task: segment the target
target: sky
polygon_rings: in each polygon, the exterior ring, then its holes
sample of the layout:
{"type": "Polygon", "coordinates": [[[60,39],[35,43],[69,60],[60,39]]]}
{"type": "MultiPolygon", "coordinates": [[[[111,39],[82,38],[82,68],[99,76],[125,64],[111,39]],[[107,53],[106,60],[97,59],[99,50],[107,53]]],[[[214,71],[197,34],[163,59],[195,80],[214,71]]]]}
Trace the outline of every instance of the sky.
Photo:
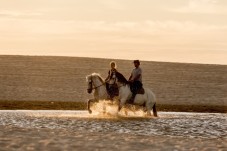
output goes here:
{"type": "Polygon", "coordinates": [[[0,55],[23,55],[68,56],[125,59],[136,59],[154,61],[179,62],[213,64],[227,64],[227,0],[0,0],[0,55]]]}

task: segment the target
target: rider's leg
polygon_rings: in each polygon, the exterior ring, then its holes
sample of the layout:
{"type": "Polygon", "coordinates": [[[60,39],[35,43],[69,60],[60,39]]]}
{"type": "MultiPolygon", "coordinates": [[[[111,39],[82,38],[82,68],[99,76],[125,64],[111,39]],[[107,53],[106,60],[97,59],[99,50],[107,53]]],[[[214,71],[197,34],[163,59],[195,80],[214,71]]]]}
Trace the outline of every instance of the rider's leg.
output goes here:
{"type": "Polygon", "coordinates": [[[133,103],[137,92],[137,87],[136,82],[135,80],[132,84],[131,82],[131,89],[132,95],[129,101],[129,103],[133,103]]]}
{"type": "Polygon", "coordinates": [[[115,95],[114,92],[114,87],[113,86],[109,86],[111,87],[109,88],[110,90],[110,94],[109,92],[110,98],[111,101],[112,99],[112,102],[115,95]]]}

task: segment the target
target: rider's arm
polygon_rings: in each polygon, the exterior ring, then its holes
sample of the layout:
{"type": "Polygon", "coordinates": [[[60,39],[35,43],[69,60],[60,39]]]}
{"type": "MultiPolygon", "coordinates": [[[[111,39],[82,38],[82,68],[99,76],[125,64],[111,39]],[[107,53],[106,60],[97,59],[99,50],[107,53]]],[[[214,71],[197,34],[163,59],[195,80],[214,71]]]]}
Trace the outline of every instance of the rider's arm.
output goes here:
{"type": "Polygon", "coordinates": [[[109,70],[107,78],[104,80],[107,81],[110,79],[110,72],[109,70]]]}
{"type": "Polygon", "coordinates": [[[136,81],[140,78],[141,74],[139,74],[132,80],[136,81]]]}
{"type": "Polygon", "coordinates": [[[129,82],[132,78],[132,73],[130,77],[129,78],[129,82]]]}
{"type": "Polygon", "coordinates": [[[108,77],[104,80],[107,81],[108,81],[110,77],[110,75],[108,75],[108,77]]]}

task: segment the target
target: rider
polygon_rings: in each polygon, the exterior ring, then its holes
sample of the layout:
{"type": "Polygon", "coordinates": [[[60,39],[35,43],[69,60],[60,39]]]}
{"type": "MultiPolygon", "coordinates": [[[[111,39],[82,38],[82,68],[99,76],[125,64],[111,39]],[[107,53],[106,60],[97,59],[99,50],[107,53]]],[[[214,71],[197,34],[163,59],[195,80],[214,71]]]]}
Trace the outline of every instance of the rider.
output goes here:
{"type": "Polygon", "coordinates": [[[129,81],[131,84],[132,98],[131,96],[130,102],[133,102],[137,93],[137,91],[141,89],[143,85],[142,82],[142,69],[138,66],[140,66],[140,61],[138,60],[134,60],[134,64],[135,68],[132,71],[131,75],[129,79],[129,81]]]}
{"type": "Polygon", "coordinates": [[[117,67],[116,62],[112,61],[111,60],[110,65],[111,69],[109,70],[107,78],[105,79],[107,91],[109,93],[110,97],[110,99],[113,99],[115,95],[116,97],[118,94],[118,88],[116,82],[116,75],[117,69],[116,69],[117,67]]]}

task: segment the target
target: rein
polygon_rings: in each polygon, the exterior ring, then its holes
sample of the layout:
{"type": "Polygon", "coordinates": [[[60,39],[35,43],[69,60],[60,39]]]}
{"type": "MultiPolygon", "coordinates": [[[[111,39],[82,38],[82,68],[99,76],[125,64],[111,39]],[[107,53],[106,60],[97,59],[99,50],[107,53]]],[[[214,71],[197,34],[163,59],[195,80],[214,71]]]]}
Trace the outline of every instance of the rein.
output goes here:
{"type": "MultiPolygon", "coordinates": [[[[91,89],[86,89],[89,90],[94,90],[106,84],[106,82],[104,82],[104,83],[98,86],[90,88],[91,89]]],[[[122,87],[128,84],[124,83],[120,83],[123,85],[118,86],[118,88],[122,87]]],[[[93,80],[92,75],[91,78],[91,82],[89,82],[90,84],[94,83],[93,80]]],[[[116,80],[115,78],[114,84],[108,84],[111,85],[115,85],[116,80]]]]}
{"type": "Polygon", "coordinates": [[[106,83],[103,84],[96,87],[93,87],[92,90],[95,89],[96,89],[106,84],[106,83]]]}
{"type": "MultiPolygon", "coordinates": [[[[92,87],[92,88],[86,90],[93,90],[98,88],[106,84],[105,81],[104,83],[96,87],[92,87]]],[[[93,82],[92,75],[91,78],[91,82],[88,82],[92,84],[93,82]]]]}

